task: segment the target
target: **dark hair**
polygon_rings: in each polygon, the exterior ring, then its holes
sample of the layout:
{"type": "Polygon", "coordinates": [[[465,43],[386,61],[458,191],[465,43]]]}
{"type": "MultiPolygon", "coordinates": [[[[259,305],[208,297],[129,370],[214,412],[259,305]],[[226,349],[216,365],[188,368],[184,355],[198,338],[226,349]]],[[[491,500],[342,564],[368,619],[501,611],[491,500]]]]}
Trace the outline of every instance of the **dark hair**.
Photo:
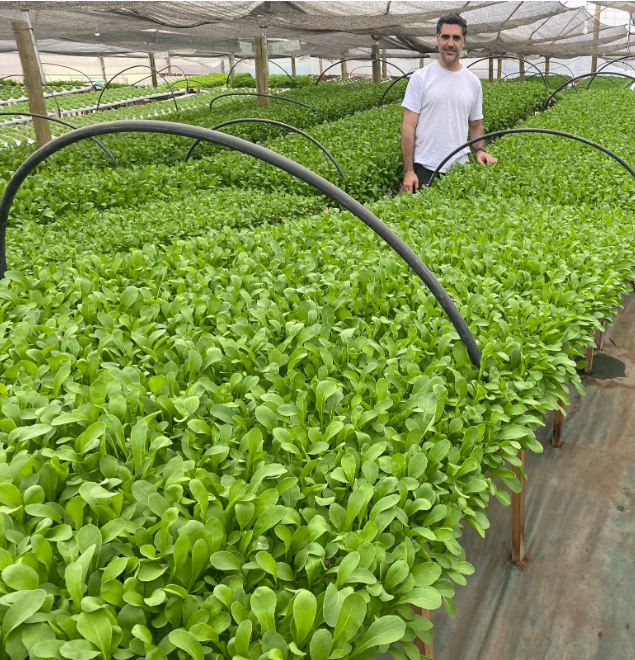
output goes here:
{"type": "Polygon", "coordinates": [[[459,25],[462,30],[462,35],[464,39],[467,35],[467,23],[463,17],[458,14],[454,13],[455,14],[449,14],[442,17],[438,20],[436,27],[436,31],[437,35],[441,34],[442,27],[444,24],[455,25],[459,25]]]}

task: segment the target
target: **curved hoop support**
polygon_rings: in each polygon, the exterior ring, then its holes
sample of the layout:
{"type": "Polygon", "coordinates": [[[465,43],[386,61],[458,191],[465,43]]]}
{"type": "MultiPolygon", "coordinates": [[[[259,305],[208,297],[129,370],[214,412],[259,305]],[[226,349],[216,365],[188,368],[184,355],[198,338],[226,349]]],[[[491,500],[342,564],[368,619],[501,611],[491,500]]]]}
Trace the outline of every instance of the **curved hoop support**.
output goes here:
{"type": "MultiPolygon", "coordinates": [[[[627,64],[626,60],[635,57],[635,55],[628,55],[615,59],[616,60],[607,61],[598,68],[595,73],[598,74],[602,72],[605,68],[611,65],[622,61],[625,65],[627,64]]],[[[630,65],[627,65],[631,68],[634,68],[630,65]]],[[[592,83],[589,83],[589,87],[590,85],[592,83]]],[[[593,80],[596,77],[594,76],[593,80]]]]}
{"type": "MultiPolygon", "coordinates": [[[[339,164],[329,151],[319,142],[307,133],[293,126],[278,121],[258,118],[239,118],[227,121],[212,127],[210,130],[216,130],[228,126],[241,123],[248,123],[252,122],[269,124],[283,127],[304,137],[321,149],[333,164],[342,178],[346,178],[339,164]]],[[[187,163],[195,147],[199,144],[200,140],[198,140],[190,147],[183,162],[187,163]]]]}
{"type": "Polygon", "coordinates": [[[215,96],[210,102],[209,107],[210,111],[214,102],[220,98],[234,96],[251,96],[272,98],[289,102],[306,108],[316,113],[315,109],[301,102],[283,96],[266,94],[251,92],[228,92],[230,93],[225,93],[215,96]]]}
{"type": "Polygon", "coordinates": [[[380,99],[377,107],[381,107],[385,97],[390,90],[395,84],[404,79],[407,79],[415,71],[411,71],[403,75],[391,82],[389,86],[385,89],[380,99]]]}
{"type": "Polygon", "coordinates": [[[541,108],[541,112],[545,111],[553,98],[569,84],[573,84],[579,80],[589,77],[594,77],[598,75],[605,76],[603,75],[625,77],[635,82],[635,77],[627,74],[622,74],[608,73],[596,71],[595,73],[590,73],[582,74],[573,78],[560,86],[548,97],[541,108]]]}
{"type": "Polygon", "coordinates": [[[95,86],[92,80],[87,74],[80,70],[66,65],[60,64],[46,63],[42,63],[42,66],[53,66],[60,67],[77,72],[87,79],[92,86],[95,86]]]}
{"type": "MultiPolygon", "coordinates": [[[[225,87],[228,87],[230,84],[230,80],[231,74],[237,66],[246,61],[254,60],[256,58],[250,57],[238,59],[230,69],[227,76],[225,87]]],[[[279,64],[270,58],[267,62],[273,64],[283,71],[283,72],[292,82],[294,86],[298,86],[294,78],[279,64]]]]}
{"type": "MultiPolygon", "coordinates": [[[[626,77],[635,82],[635,76],[628,74],[617,72],[610,72],[602,71],[600,72],[596,71],[589,82],[585,89],[588,90],[594,81],[597,76],[606,76],[619,89],[619,85],[615,81],[611,80],[611,77],[626,77]]],[[[624,88],[629,88],[633,83],[629,81],[624,88]]]]}
{"type": "Polygon", "coordinates": [[[84,127],[62,136],[40,148],[24,161],[10,179],[0,200],[0,276],[4,276],[6,269],[6,234],[11,206],[20,187],[31,172],[50,156],[70,145],[91,137],[109,134],[139,132],[167,134],[197,139],[234,149],[268,163],[304,181],[352,213],[384,240],[406,263],[428,288],[445,312],[465,345],[473,365],[480,370],[481,353],[467,324],[452,300],[440,283],[412,249],[391,229],[380,220],[368,209],[342,190],[319,175],[293,161],[260,146],[233,136],[201,127],[172,122],[141,120],[129,120],[102,123],[84,127]]]}
{"type": "Polygon", "coordinates": [[[608,155],[625,168],[635,181],[635,171],[621,158],[603,146],[585,138],[572,134],[557,130],[536,128],[518,128],[516,129],[508,129],[489,133],[480,137],[472,139],[466,142],[446,156],[437,167],[430,178],[427,186],[430,187],[444,165],[455,155],[476,142],[490,138],[499,137],[504,135],[526,133],[542,134],[553,135],[563,137],[580,142],[593,147],[608,155]]]}
{"type": "MultiPolygon", "coordinates": [[[[0,116],[25,116],[43,119],[63,125],[72,129],[76,131],[78,127],[68,122],[45,115],[27,112],[0,112],[0,116]]],[[[89,138],[100,147],[117,168],[119,168],[119,164],[112,154],[100,141],[95,138],[89,138]]]]}
{"type": "Polygon", "coordinates": [[[547,82],[544,75],[536,65],[524,59],[513,56],[503,56],[494,58],[486,57],[477,59],[470,63],[466,68],[470,68],[474,65],[480,62],[491,59],[512,59],[521,62],[523,62],[527,65],[535,69],[537,73],[541,76],[543,82],[546,87],[548,86],[547,82]]]}
{"type": "Polygon", "coordinates": [[[137,68],[144,68],[149,69],[160,75],[170,91],[175,108],[178,113],[178,104],[172,87],[163,74],[156,69],[148,65],[133,65],[122,70],[109,79],[100,93],[96,106],[96,111],[99,110],[100,103],[104,93],[112,81],[117,77],[130,70],[137,68]]]}
{"type": "Polygon", "coordinates": [[[363,57],[358,57],[354,58],[346,58],[342,59],[335,63],[330,65],[321,73],[316,82],[316,87],[324,76],[328,70],[344,62],[353,61],[367,61],[376,62],[374,61],[384,62],[388,65],[392,66],[396,69],[403,75],[404,71],[394,64],[386,59],[381,58],[363,57]]]}
{"type": "MultiPolygon", "coordinates": [[[[162,69],[158,70],[158,73],[161,73],[169,69],[175,69],[175,68],[180,70],[182,74],[186,84],[186,93],[189,93],[188,77],[180,66],[171,64],[162,68],[162,69]]],[[[140,83],[146,80],[152,76],[150,75],[135,82],[132,86],[135,87],[140,83]]],[[[171,83],[173,87],[180,81],[175,81],[177,82],[171,83]]]]}
{"type": "MultiPolygon", "coordinates": [[[[563,79],[567,82],[570,82],[571,79],[563,75],[558,73],[553,72],[549,75],[557,76],[563,79]]],[[[503,76],[500,80],[502,81],[508,79],[512,76],[517,76],[519,72],[513,72],[503,76]]],[[[533,73],[528,76],[524,79],[526,80],[537,77],[537,74],[533,73]]],[[[577,87],[573,86],[577,93],[577,87]]]]}

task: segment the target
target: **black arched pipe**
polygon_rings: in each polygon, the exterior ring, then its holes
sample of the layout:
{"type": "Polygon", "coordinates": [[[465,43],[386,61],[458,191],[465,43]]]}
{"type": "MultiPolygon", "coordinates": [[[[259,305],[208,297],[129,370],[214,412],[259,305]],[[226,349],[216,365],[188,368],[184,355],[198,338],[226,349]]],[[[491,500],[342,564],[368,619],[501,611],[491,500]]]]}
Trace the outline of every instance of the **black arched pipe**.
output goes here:
{"type": "Polygon", "coordinates": [[[167,81],[164,75],[154,68],[148,65],[133,65],[122,70],[109,79],[102,90],[98,99],[96,106],[96,112],[99,108],[100,104],[103,95],[106,90],[110,84],[115,78],[132,69],[139,68],[145,68],[150,69],[159,75],[160,75],[170,91],[174,103],[175,109],[178,113],[178,106],[174,92],[171,86],[167,81]]]}
{"type": "MultiPolygon", "coordinates": [[[[0,116],[25,116],[43,119],[63,125],[77,131],[77,126],[57,118],[50,117],[45,115],[27,112],[0,112],[0,116]]],[[[95,138],[89,138],[100,147],[117,168],[119,168],[119,164],[112,154],[100,141],[95,138]]]]}
{"type": "MultiPolygon", "coordinates": [[[[250,57],[238,59],[230,69],[227,76],[225,87],[228,87],[230,84],[230,79],[231,75],[234,70],[238,65],[247,61],[253,60],[256,58],[250,57]]],[[[283,72],[292,82],[294,86],[298,86],[294,78],[279,64],[272,59],[269,59],[267,62],[273,64],[283,71],[283,72]]]]}
{"type": "MultiPolygon", "coordinates": [[[[190,92],[189,91],[188,77],[180,66],[171,64],[172,65],[167,65],[158,71],[160,74],[168,69],[176,68],[180,70],[185,81],[186,85],[186,93],[190,92]]],[[[141,83],[149,78],[151,78],[151,74],[135,82],[132,86],[135,87],[141,83]]],[[[170,84],[174,87],[176,83],[181,81],[177,81],[170,84]]]]}
{"type": "MultiPolygon", "coordinates": [[[[269,124],[279,126],[294,132],[304,137],[321,149],[333,164],[342,178],[346,178],[339,164],[329,151],[319,142],[307,133],[293,126],[278,121],[259,118],[236,118],[238,119],[229,120],[215,126],[210,129],[215,131],[227,126],[242,123],[248,123],[252,122],[269,124]]],[[[194,149],[200,141],[199,139],[191,146],[186,155],[184,162],[188,161],[194,149]]]]}
{"type": "Polygon", "coordinates": [[[66,65],[60,64],[46,63],[42,63],[42,66],[56,66],[60,67],[80,73],[83,77],[87,78],[92,87],[94,84],[91,78],[85,73],[80,70],[66,65]]]}
{"type": "Polygon", "coordinates": [[[602,76],[607,75],[611,76],[615,75],[628,78],[635,82],[635,77],[631,76],[627,74],[616,74],[600,72],[596,72],[594,73],[590,73],[582,74],[573,78],[560,86],[548,97],[541,108],[541,112],[545,110],[548,106],[550,101],[562,90],[568,85],[577,82],[578,80],[593,76],[594,77],[598,75],[602,76]]]}
{"type": "Polygon", "coordinates": [[[220,98],[234,96],[250,96],[271,98],[288,102],[301,106],[310,110],[316,112],[314,108],[312,108],[306,104],[289,98],[278,95],[265,94],[252,92],[228,92],[230,93],[225,93],[215,96],[210,102],[209,107],[210,111],[214,102],[220,98]]]}
{"type": "MultiPolygon", "coordinates": [[[[595,78],[595,75],[599,74],[607,67],[618,62],[622,62],[626,65],[626,60],[635,57],[635,55],[627,55],[611,61],[607,61],[601,65],[596,71],[594,76],[592,80],[595,78]]],[[[589,84],[590,85],[592,81],[589,84]]]]}
{"type": "Polygon", "coordinates": [[[389,86],[385,89],[380,99],[377,107],[381,107],[385,97],[390,90],[395,84],[404,79],[407,79],[415,71],[411,71],[403,75],[391,82],[389,86]]]}
{"type": "Polygon", "coordinates": [[[380,220],[368,209],[342,190],[319,175],[293,161],[263,147],[227,134],[200,127],[172,122],[141,120],[128,120],[102,123],[84,127],[59,137],[39,149],[23,162],[10,179],[0,200],[0,277],[4,276],[7,268],[6,259],[6,232],[12,203],[23,182],[36,167],[50,156],[70,145],[91,137],[109,134],[143,132],[173,135],[197,139],[234,149],[268,163],[300,179],[330,198],[357,217],[389,245],[406,263],[428,288],[445,312],[465,345],[473,365],[480,370],[481,353],[470,330],[451,298],[433,274],[410,247],[391,229],[380,220]]]}
{"type": "Polygon", "coordinates": [[[599,144],[585,138],[572,134],[557,130],[537,128],[519,128],[515,129],[508,129],[489,133],[480,137],[471,139],[458,147],[445,157],[437,167],[430,178],[428,185],[430,187],[444,165],[454,156],[461,151],[475,143],[490,138],[499,137],[504,135],[526,133],[553,135],[574,140],[593,147],[608,155],[624,167],[635,180],[635,171],[621,158],[611,151],[599,144]]]}
{"type": "MultiPolygon", "coordinates": [[[[571,68],[566,65],[562,63],[550,63],[550,71],[549,75],[551,75],[551,68],[555,68],[558,67],[567,69],[571,77],[574,77],[574,73],[571,68]]],[[[539,62],[537,66],[540,66],[541,64],[546,66],[546,60],[543,62],[539,62]]],[[[547,75],[545,70],[545,76],[547,75]]]]}
{"type": "MultiPolygon", "coordinates": [[[[597,76],[606,76],[610,80],[611,77],[628,77],[631,81],[635,81],[635,76],[628,74],[617,72],[613,72],[603,71],[601,72],[595,72],[595,74],[591,76],[591,79],[585,89],[588,90],[593,82],[597,76]]],[[[629,81],[624,88],[628,88],[634,83],[629,81]]],[[[619,88],[618,84],[611,80],[615,85],[615,86],[619,88]]]]}
{"type": "MultiPolygon", "coordinates": [[[[56,97],[54,90],[44,83],[41,83],[42,87],[49,93],[49,97],[44,98],[53,98],[54,101],[57,107],[58,112],[61,116],[62,110],[56,97]]],[[[0,79],[0,81],[13,76],[19,76],[24,77],[24,74],[8,74],[0,79]]]]}
{"type": "Polygon", "coordinates": [[[395,67],[403,76],[404,71],[394,64],[390,62],[386,59],[381,58],[365,57],[354,57],[342,59],[330,65],[321,73],[316,82],[316,87],[324,76],[328,70],[344,62],[353,61],[359,61],[384,62],[388,65],[395,67]]]}
{"type": "Polygon", "coordinates": [[[529,61],[524,59],[513,56],[502,56],[500,57],[486,57],[477,59],[472,62],[465,67],[468,69],[474,65],[480,62],[491,59],[512,59],[526,64],[529,66],[534,68],[541,77],[543,82],[545,86],[548,86],[547,82],[544,75],[536,65],[529,61]]]}

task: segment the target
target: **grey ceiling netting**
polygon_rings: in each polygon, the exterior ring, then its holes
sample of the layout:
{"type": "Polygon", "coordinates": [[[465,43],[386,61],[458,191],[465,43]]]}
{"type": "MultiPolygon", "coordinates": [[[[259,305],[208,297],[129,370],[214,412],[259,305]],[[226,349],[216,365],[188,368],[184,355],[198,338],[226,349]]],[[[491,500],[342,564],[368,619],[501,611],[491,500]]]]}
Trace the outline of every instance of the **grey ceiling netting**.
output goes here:
{"type": "MultiPolygon", "coordinates": [[[[600,24],[599,37],[594,39],[594,17],[584,8],[569,8],[557,1],[418,1],[363,1],[357,2],[262,2],[256,1],[204,2],[0,2],[0,50],[8,49],[13,40],[11,21],[22,20],[22,11],[27,10],[42,51],[72,54],[103,54],[135,52],[161,51],[176,55],[214,56],[233,52],[246,54],[240,46],[266,31],[267,38],[296,41],[295,55],[309,54],[337,59],[355,49],[367,49],[377,42],[382,48],[403,49],[423,53],[435,51],[436,20],[445,13],[460,12],[469,23],[468,50],[496,54],[511,53],[531,55],[574,56],[586,54],[615,55],[629,53],[629,38],[626,28],[600,24]]],[[[617,8],[630,7],[634,2],[602,4],[617,8]]]]}

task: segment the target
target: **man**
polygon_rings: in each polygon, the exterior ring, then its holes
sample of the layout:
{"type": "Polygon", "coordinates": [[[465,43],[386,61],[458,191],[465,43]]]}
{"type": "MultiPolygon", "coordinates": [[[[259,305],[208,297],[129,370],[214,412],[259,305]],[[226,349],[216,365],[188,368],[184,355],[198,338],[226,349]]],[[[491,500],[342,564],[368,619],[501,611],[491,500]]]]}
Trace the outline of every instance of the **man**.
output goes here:
{"type": "MultiPolygon", "coordinates": [[[[416,71],[410,79],[402,105],[404,109],[401,146],[404,169],[403,191],[413,192],[428,184],[435,169],[447,155],[466,141],[469,129],[470,139],[484,135],[482,120],[482,87],[479,79],[460,63],[459,58],[467,33],[467,23],[459,14],[451,14],[438,20],[436,41],[439,49],[439,59],[429,66],[416,71]]],[[[473,146],[477,161],[483,165],[496,163],[496,159],[486,151],[483,142],[477,142],[473,146]]],[[[468,161],[469,148],[465,148],[444,166],[442,173],[457,163],[464,163],[468,161]]]]}

